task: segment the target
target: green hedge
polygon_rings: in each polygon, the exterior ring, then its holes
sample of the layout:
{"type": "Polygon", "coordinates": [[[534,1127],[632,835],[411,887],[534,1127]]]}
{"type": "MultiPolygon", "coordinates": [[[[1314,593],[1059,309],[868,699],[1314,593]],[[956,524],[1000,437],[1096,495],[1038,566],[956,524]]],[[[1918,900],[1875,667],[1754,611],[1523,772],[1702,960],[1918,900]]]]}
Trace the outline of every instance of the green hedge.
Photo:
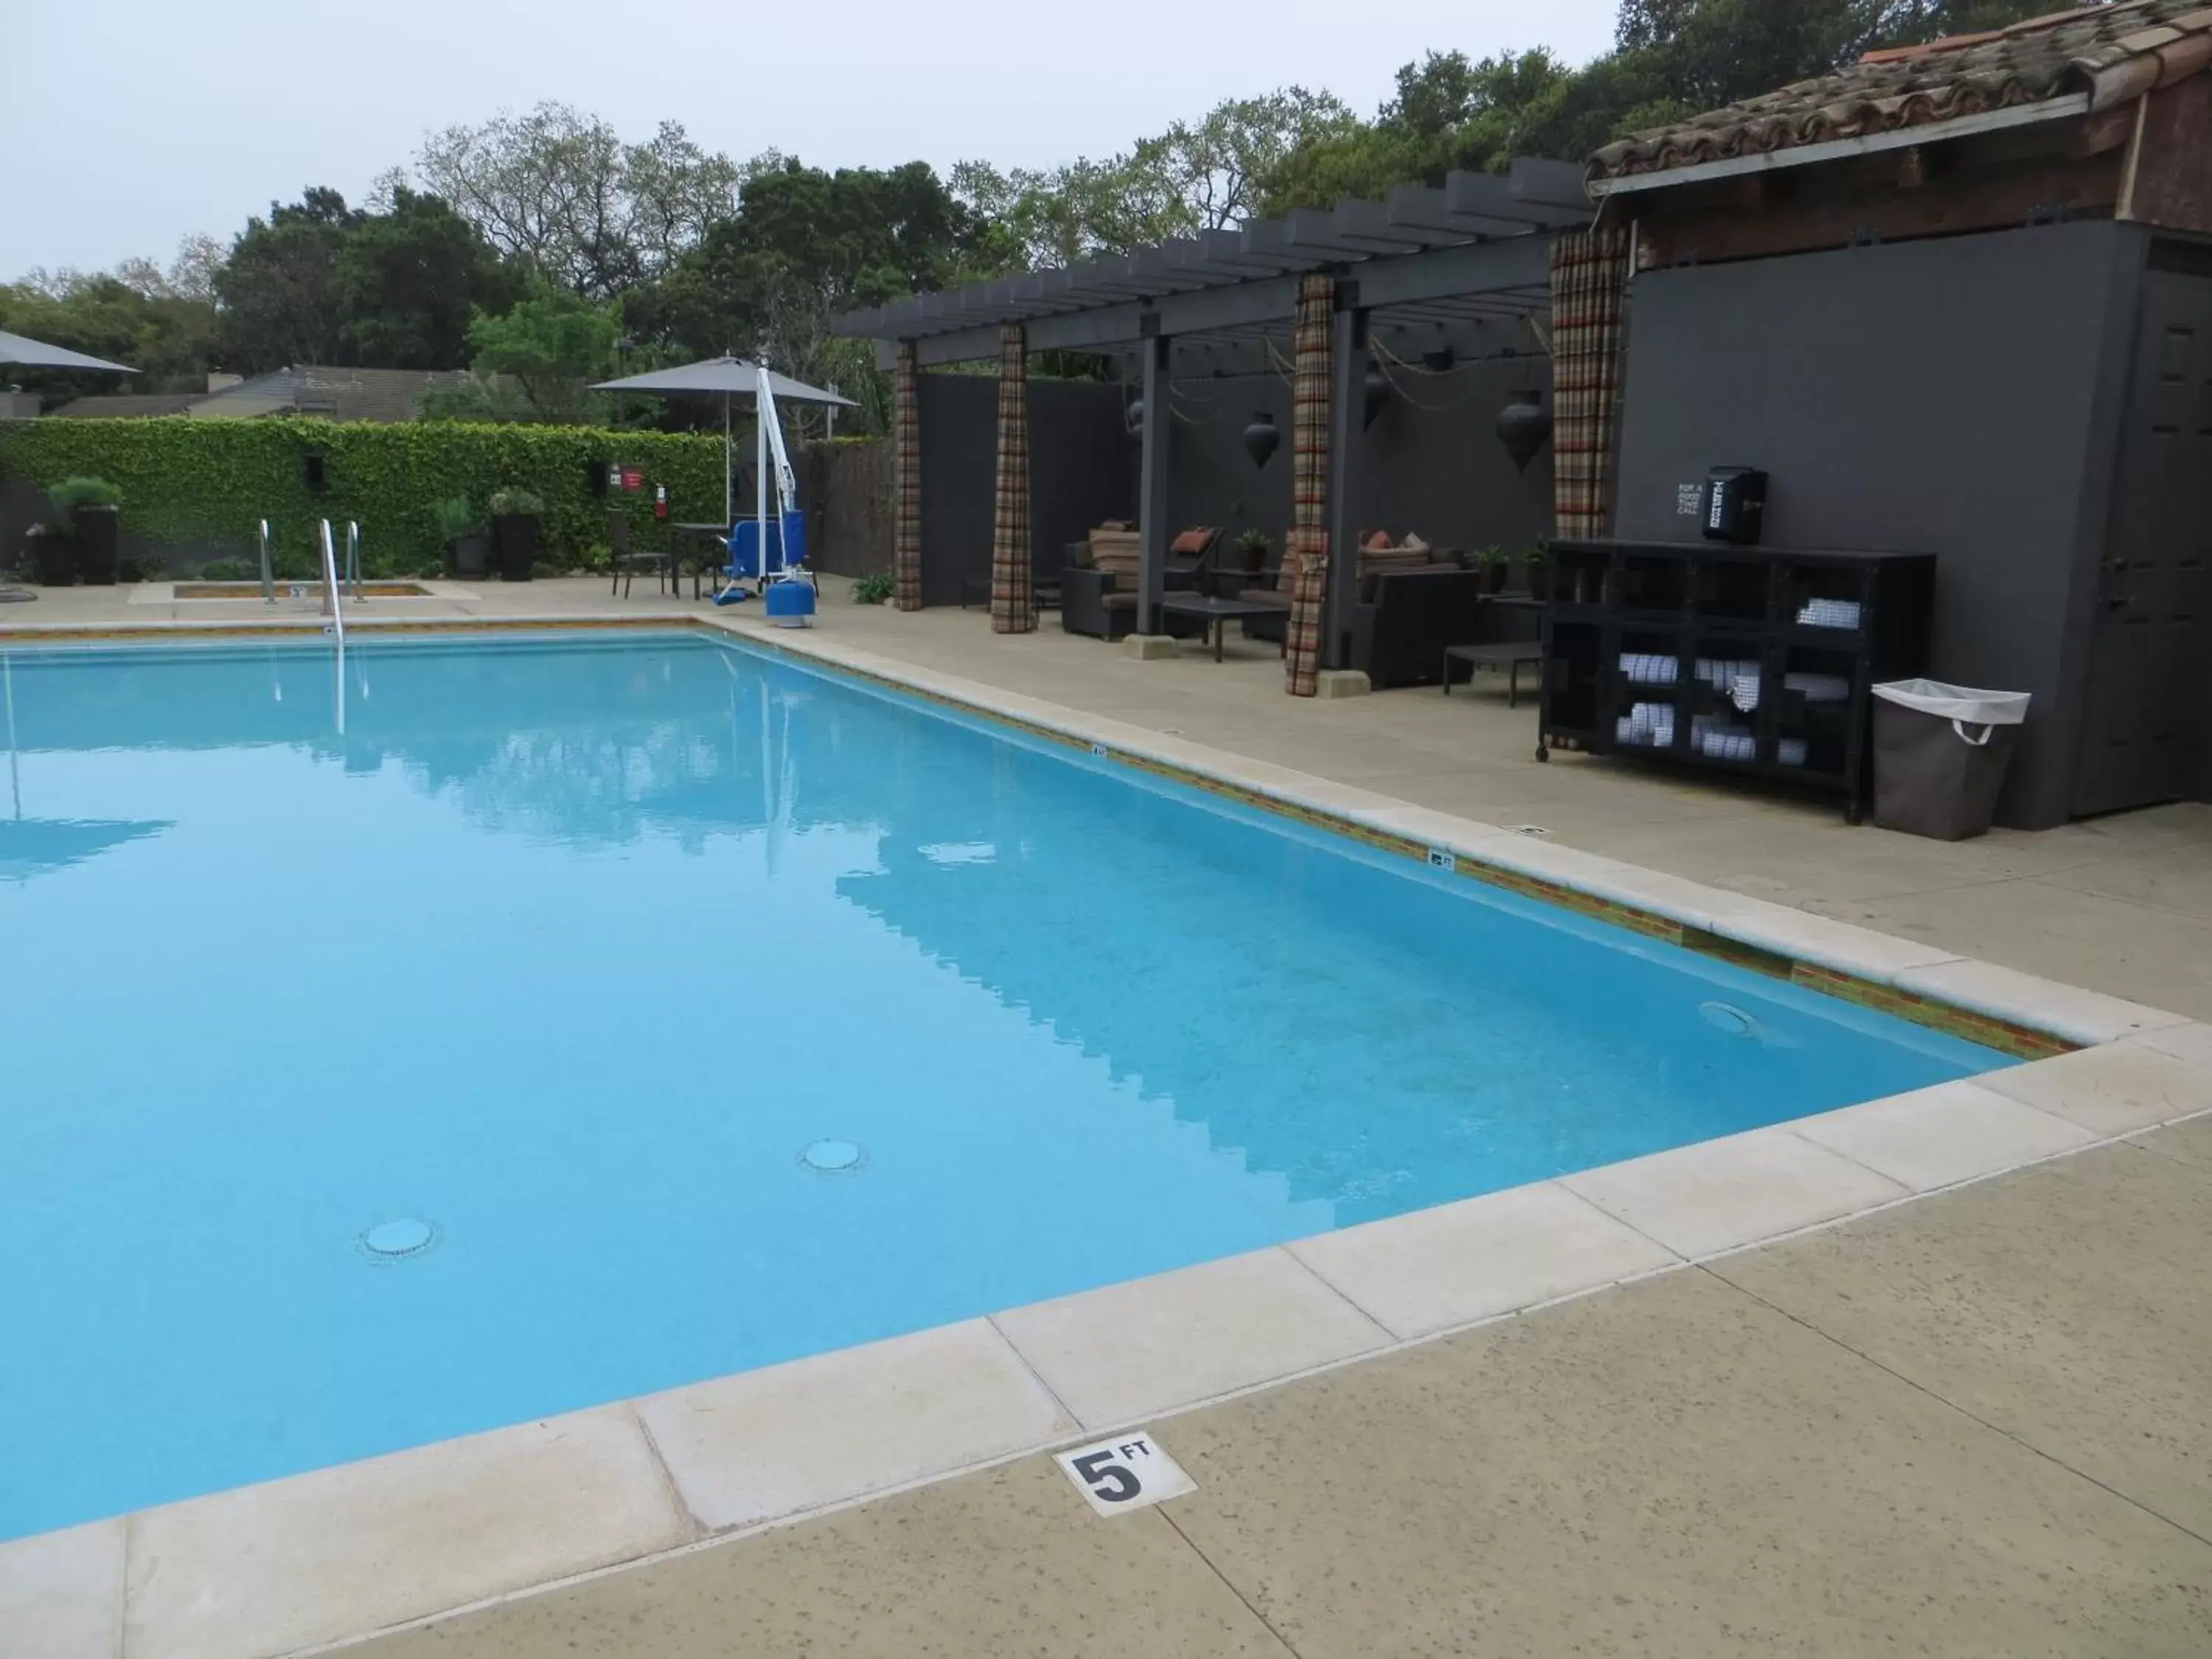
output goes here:
{"type": "Polygon", "coordinates": [[[40,419],[0,422],[0,475],[51,486],[73,476],[99,477],[119,487],[125,533],[173,545],[217,541],[253,557],[256,522],[264,517],[288,564],[312,548],[319,520],[362,524],[365,563],[374,574],[432,570],[444,553],[433,512],[438,500],[466,494],[481,512],[492,492],[505,486],[530,489],[546,501],[544,541],[553,563],[580,563],[605,537],[605,513],[611,504],[628,512],[637,547],[668,547],[675,535],[653,520],[652,485],[668,487],[671,521],[719,520],[723,506],[723,446],[719,437],[523,425],[334,422],[308,418],[210,419],[183,416],[150,419],[40,419]],[[591,495],[586,464],[599,459],[642,469],[648,487],[641,494],[591,495]],[[305,459],[312,452],[324,456],[325,489],[307,488],[305,459]]]}

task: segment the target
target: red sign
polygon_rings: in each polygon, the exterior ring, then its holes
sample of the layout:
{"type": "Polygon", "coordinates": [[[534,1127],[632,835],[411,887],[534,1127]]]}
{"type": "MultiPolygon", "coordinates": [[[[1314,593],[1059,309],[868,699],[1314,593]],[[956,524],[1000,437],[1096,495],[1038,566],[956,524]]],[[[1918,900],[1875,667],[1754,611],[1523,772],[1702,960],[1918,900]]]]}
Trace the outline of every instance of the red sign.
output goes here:
{"type": "Polygon", "coordinates": [[[622,485],[626,491],[639,491],[644,488],[644,475],[641,468],[625,468],[622,471],[622,485]]]}

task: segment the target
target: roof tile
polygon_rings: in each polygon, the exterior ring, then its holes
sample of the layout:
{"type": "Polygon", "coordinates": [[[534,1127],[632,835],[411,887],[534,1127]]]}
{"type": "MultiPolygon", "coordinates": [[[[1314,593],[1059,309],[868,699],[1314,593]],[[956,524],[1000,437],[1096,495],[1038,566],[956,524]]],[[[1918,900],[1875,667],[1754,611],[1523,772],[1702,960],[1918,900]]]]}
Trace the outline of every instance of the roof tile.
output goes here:
{"type": "Polygon", "coordinates": [[[1607,144],[1592,155],[1588,173],[1594,180],[1657,172],[1865,135],[1917,127],[2085,92],[2099,109],[2200,71],[2212,60],[2212,9],[2196,0],[2121,0],[2118,4],[2083,6],[1993,31],[1869,53],[1845,69],[1607,144]]]}

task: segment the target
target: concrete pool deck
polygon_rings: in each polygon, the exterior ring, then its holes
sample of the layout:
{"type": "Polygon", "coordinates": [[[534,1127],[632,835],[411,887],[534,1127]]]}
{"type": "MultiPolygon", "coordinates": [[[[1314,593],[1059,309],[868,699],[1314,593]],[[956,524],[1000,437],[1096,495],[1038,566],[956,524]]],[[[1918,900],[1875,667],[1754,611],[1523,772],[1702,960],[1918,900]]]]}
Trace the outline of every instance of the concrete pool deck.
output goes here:
{"type": "MultiPolygon", "coordinates": [[[[2212,1032],[2187,1023],[2188,933],[2154,936],[2128,988],[2068,960],[2063,917],[1999,951],[1968,949],[1954,923],[1854,965],[2032,1014],[2094,1049],[1996,1075],[1010,1313],[888,1344],[0,1547],[0,1610],[47,1642],[30,1653],[280,1654],[640,1557],[668,1558],[384,1638],[393,1653],[641,1652],[836,1651],[1431,1651],[1476,1641],[1506,1650],[1853,1652],[1905,1638],[1939,1650],[2197,1651],[2212,1629],[2203,1462],[2211,1164],[2203,1120],[2122,1140],[2212,1108],[2212,1032]],[[1036,1449],[1152,1419],[1200,1489],[1158,1511],[1098,1521],[1036,1449]],[[732,1542],[711,1536],[1011,1455],[1001,1467],[732,1542]],[[1843,1264],[1826,1292],[1744,1279],[1767,1257],[1843,1264]],[[1951,959],[1967,954],[2175,1012],[2011,979],[1951,959]],[[1844,1226],[1723,1254],[1855,1214],[1844,1226]],[[1979,1233],[1955,1218],[1998,1203],[1979,1233]]],[[[1317,705],[1283,698],[1271,647],[1237,661],[1138,661],[1059,633],[997,640],[979,614],[877,612],[831,602],[808,646],[986,683],[1019,714],[1040,696],[1201,757],[1200,744],[1304,772],[1325,805],[1393,796],[1427,810],[1401,828],[1450,843],[1449,818],[1542,825],[1547,837],[1472,836],[1471,848],[1611,880],[1626,898],[1723,923],[1790,906],[1809,938],[1865,955],[1869,936],[1821,927],[1818,884],[1847,837],[1895,845],[1897,899],[2069,874],[2160,897],[2085,896],[2152,915],[2207,886],[2204,817],[2168,809],[2153,837],[2036,862],[2038,836],[1938,848],[1837,823],[1829,807],[1776,806],[1572,757],[1534,766],[1532,714],[1430,690],[1317,705]],[[1777,885],[1691,889],[1571,850],[1613,829],[1754,817],[1730,871],[1777,885]],[[1914,860],[2016,842],[2034,876],[1914,860]],[[1790,844],[1820,826],[1836,836],[1790,867],[1790,844]],[[2159,837],[2198,874],[2174,889],[2159,837]]],[[[587,616],[611,609],[599,585],[546,584],[449,599],[456,616],[587,616]]],[[[73,593],[36,620],[123,626],[144,619],[73,593]]],[[[699,614],[639,599],[618,615],[699,614]]]]}

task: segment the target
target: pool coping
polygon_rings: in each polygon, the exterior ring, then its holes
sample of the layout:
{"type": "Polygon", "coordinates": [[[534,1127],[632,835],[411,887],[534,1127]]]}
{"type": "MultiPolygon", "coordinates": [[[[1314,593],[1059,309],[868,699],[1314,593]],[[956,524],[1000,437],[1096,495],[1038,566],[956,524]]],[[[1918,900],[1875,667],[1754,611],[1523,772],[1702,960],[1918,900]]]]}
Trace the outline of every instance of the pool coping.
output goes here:
{"type": "MultiPolygon", "coordinates": [[[[262,1659],[333,1648],[449,1613],[695,1548],[1184,1412],[1868,1214],[2212,1113],[2212,1025],[1322,780],[744,617],[621,615],[392,619],[353,625],[356,634],[602,629],[699,630],[878,684],[1411,858],[2026,1056],[2014,1067],[840,1351],[0,1543],[0,1625],[29,1633],[31,1653],[137,1659],[262,1659]]],[[[0,627],[0,643],[319,633],[315,623],[0,627]]]]}

